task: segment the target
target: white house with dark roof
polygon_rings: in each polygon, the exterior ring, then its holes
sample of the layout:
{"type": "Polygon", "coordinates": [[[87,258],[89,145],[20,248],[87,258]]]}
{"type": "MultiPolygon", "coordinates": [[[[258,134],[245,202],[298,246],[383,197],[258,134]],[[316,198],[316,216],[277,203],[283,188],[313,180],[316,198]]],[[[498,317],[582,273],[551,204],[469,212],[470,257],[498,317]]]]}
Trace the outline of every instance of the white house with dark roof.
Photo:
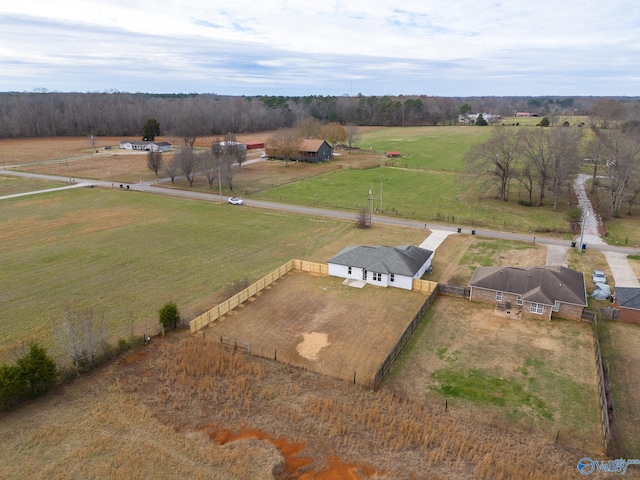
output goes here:
{"type": "Polygon", "coordinates": [[[124,140],[120,142],[120,148],[123,149],[141,151],[146,151],[161,152],[168,151],[172,149],[172,145],[168,142],[135,141],[129,140],[124,140]]]}
{"type": "Polygon", "coordinates": [[[416,246],[403,246],[397,247],[379,246],[375,247],[365,246],[352,246],[344,249],[327,261],[329,275],[349,279],[360,280],[370,284],[385,287],[389,286],[403,289],[412,290],[414,278],[420,279],[431,265],[433,252],[416,246]]]}
{"type": "Polygon", "coordinates": [[[551,320],[552,316],[581,320],[583,308],[587,306],[587,298],[586,287],[583,273],[561,266],[540,266],[527,269],[512,267],[478,267],[474,273],[469,283],[471,300],[504,305],[508,304],[509,308],[521,313],[525,316],[540,317],[551,320]]]}

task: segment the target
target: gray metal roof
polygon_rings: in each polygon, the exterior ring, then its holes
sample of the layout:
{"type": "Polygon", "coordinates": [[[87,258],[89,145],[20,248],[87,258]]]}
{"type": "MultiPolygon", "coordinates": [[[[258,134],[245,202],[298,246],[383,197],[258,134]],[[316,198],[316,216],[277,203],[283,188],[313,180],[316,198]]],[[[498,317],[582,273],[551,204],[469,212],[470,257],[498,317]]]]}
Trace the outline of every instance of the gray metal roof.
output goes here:
{"type": "Polygon", "coordinates": [[[539,303],[547,305],[554,305],[556,301],[583,306],[587,306],[587,300],[584,275],[580,272],[560,266],[544,266],[527,269],[512,267],[477,267],[468,286],[521,295],[524,301],[539,303]]]}
{"type": "Polygon", "coordinates": [[[413,277],[431,256],[434,252],[418,247],[409,245],[397,247],[381,246],[374,247],[366,246],[357,246],[347,247],[337,254],[329,259],[327,263],[331,263],[348,266],[362,268],[375,273],[395,274],[413,277]]]}
{"type": "Polygon", "coordinates": [[[640,288],[634,287],[615,287],[615,297],[618,304],[621,308],[625,308],[634,309],[640,310],[640,288]]]}

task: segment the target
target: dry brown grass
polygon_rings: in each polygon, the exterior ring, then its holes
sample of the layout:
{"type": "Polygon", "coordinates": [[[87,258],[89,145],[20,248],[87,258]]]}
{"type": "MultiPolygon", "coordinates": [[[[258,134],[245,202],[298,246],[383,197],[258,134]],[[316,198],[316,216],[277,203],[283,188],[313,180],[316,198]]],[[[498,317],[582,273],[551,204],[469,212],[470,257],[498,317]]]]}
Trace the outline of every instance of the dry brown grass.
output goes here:
{"type": "Polygon", "coordinates": [[[640,329],[637,325],[627,324],[620,322],[607,322],[608,338],[610,354],[610,367],[614,383],[612,388],[615,410],[615,416],[619,431],[622,453],[628,458],[640,458],[640,424],[638,420],[638,412],[640,412],[640,371],[637,367],[640,363],[640,329]]]}
{"type": "Polygon", "coordinates": [[[341,285],[343,279],[332,277],[320,277],[298,272],[290,272],[259,295],[203,330],[206,336],[225,337],[250,343],[254,354],[272,358],[277,355],[278,360],[338,378],[352,381],[356,372],[356,382],[367,385],[426,298],[424,294],[393,288],[379,288],[368,285],[361,289],[341,285]]]}
{"type": "Polygon", "coordinates": [[[0,429],[4,478],[273,478],[282,479],[385,478],[394,479],[427,478],[467,479],[471,478],[494,479],[498,478],[555,479],[577,478],[575,465],[582,452],[564,450],[556,445],[467,420],[462,422],[440,409],[382,392],[374,394],[360,387],[275,362],[232,352],[213,340],[179,334],[154,339],[150,345],[141,348],[135,356],[83,378],[58,393],[1,418],[0,429]]]}

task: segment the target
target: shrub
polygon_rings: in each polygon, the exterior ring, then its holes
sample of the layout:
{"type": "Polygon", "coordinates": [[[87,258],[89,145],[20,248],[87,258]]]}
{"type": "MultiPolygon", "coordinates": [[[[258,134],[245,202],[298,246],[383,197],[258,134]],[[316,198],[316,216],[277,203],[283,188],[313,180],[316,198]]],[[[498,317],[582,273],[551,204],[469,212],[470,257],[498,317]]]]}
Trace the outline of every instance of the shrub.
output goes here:
{"type": "Polygon", "coordinates": [[[7,409],[15,406],[25,399],[39,396],[45,393],[55,385],[59,374],[56,364],[47,354],[45,349],[36,343],[30,343],[28,352],[17,360],[14,365],[0,364],[0,408],[7,409]]]}
{"type": "Polygon", "coordinates": [[[174,302],[167,302],[159,311],[159,321],[161,325],[165,328],[173,328],[175,329],[180,321],[180,317],[178,309],[174,302]]]}

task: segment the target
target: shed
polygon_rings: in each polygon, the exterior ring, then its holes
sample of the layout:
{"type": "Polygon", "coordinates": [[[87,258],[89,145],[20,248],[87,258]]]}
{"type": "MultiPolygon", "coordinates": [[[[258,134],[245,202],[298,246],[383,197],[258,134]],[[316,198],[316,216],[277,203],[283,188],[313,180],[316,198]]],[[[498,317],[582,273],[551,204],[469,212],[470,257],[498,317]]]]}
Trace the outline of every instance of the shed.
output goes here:
{"type": "Polygon", "coordinates": [[[386,156],[390,158],[397,158],[402,156],[401,152],[399,151],[388,151],[387,153],[386,151],[386,156]]]}

